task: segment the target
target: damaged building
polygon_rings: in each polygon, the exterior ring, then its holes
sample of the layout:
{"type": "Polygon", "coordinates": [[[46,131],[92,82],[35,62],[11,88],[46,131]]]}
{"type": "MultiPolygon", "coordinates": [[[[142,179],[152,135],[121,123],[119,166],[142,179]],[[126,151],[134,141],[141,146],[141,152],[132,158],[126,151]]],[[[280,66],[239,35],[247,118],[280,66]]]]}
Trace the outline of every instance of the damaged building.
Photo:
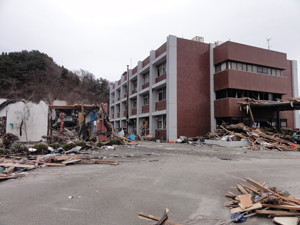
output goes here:
{"type": "Polygon", "coordinates": [[[150,51],[149,55],[132,69],[128,69],[119,80],[110,85],[110,120],[115,128],[128,128],[128,132],[143,135],[149,134],[158,139],[174,141],[180,136],[186,136],[191,137],[205,134],[223,123],[229,124],[242,122],[247,125],[251,125],[251,114],[255,119],[256,125],[262,124],[277,127],[284,127],[299,128],[299,113],[292,108],[285,112],[282,108],[258,107],[253,108],[250,115],[248,108],[241,104],[249,99],[272,103],[298,97],[297,61],[288,59],[285,53],[250,46],[229,41],[225,42],[205,43],[203,37],[197,37],[189,40],[170,35],[165,43],[155,50],[150,51]]]}

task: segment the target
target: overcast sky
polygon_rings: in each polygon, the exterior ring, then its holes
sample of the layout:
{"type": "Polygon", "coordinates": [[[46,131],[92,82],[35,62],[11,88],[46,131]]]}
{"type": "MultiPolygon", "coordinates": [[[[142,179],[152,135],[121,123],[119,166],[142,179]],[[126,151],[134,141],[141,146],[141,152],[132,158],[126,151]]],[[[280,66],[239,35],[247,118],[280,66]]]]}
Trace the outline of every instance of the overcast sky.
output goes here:
{"type": "Polygon", "coordinates": [[[131,69],[149,55],[150,50],[155,50],[166,41],[166,37],[170,34],[188,39],[198,36],[204,37],[205,43],[211,43],[218,40],[225,41],[230,40],[236,42],[263,48],[268,48],[266,38],[272,38],[270,42],[271,48],[273,50],[287,53],[288,59],[294,59],[298,61],[298,73],[299,75],[300,51],[300,0],[174,0],[153,0],[149,1],[133,0],[102,1],[101,0],[0,0],[0,51],[5,52],[38,50],[49,55],[58,65],[62,65],[70,70],[84,69],[94,74],[97,78],[101,77],[113,81],[120,79],[121,74],[126,70],[126,65],[131,65],[131,69]]]}

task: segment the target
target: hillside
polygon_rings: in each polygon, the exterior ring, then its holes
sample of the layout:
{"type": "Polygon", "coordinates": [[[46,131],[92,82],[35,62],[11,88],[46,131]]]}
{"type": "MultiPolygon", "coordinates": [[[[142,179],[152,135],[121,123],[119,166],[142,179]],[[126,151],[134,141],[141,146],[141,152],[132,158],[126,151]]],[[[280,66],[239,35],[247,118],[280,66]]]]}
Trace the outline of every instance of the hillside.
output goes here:
{"type": "Polygon", "coordinates": [[[36,51],[28,51],[5,53],[0,54],[0,98],[17,99],[23,99],[37,102],[41,100],[49,102],[54,99],[68,100],[70,104],[77,103],[84,103],[88,104],[104,102],[108,102],[109,94],[109,82],[105,79],[96,79],[94,75],[82,69],[72,72],[62,66],[58,66],[51,57],[46,54],[36,51]]]}

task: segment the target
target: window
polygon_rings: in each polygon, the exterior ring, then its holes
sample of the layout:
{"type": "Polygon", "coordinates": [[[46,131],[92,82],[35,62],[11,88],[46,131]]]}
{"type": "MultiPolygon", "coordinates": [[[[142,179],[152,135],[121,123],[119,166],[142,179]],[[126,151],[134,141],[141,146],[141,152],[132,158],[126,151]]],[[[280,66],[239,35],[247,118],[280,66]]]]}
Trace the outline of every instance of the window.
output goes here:
{"type": "Polygon", "coordinates": [[[137,100],[135,98],[132,102],[133,106],[133,108],[137,108],[137,100]]]}
{"type": "Polygon", "coordinates": [[[133,90],[136,90],[137,88],[137,80],[133,82],[133,90]]]}
{"type": "Polygon", "coordinates": [[[148,73],[144,75],[144,84],[147,84],[149,81],[149,73],[148,73]]]}
{"type": "Polygon", "coordinates": [[[253,72],[253,70],[252,65],[249,65],[248,63],[247,68],[248,73],[249,72],[253,72]]]}
{"type": "Polygon", "coordinates": [[[158,90],[158,101],[161,101],[166,99],[166,87],[159,89],[158,90]]]}
{"type": "Polygon", "coordinates": [[[158,66],[158,76],[164,75],[166,72],[166,62],[163,63],[158,66]]]}
{"type": "Polygon", "coordinates": [[[227,66],[226,68],[226,62],[223,62],[221,65],[221,71],[222,71],[226,70],[227,66]]]}
{"type": "Polygon", "coordinates": [[[157,118],[157,129],[166,129],[166,116],[161,116],[157,118]]]}
{"type": "Polygon", "coordinates": [[[136,129],[137,125],[136,127],[136,120],[133,120],[133,129],[136,129]]]}
{"type": "Polygon", "coordinates": [[[144,105],[148,105],[149,103],[149,95],[144,95],[144,105]]]}
{"type": "Polygon", "coordinates": [[[221,71],[221,65],[219,63],[217,66],[216,64],[215,71],[217,73],[221,71]]]}

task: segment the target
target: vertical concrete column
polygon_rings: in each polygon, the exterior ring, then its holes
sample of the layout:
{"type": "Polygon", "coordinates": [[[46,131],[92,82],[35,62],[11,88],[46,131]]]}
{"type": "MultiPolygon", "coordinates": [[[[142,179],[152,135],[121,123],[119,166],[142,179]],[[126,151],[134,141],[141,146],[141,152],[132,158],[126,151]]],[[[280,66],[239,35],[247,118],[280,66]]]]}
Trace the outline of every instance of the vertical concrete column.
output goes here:
{"type": "Polygon", "coordinates": [[[155,103],[153,103],[153,98],[157,97],[155,96],[153,96],[152,88],[153,82],[154,84],[154,79],[153,79],[155,75],[154,73],[153,64],[154,59],[155,61],[156,55],[156,54],[154,50],[152,50],[151,52],[150,50],[150,55],[149,72],[149,134],[153,136],[154,138],[155,134],[155,128],[154,123],[153,125],[155,119],[152,118],[152,112],[154,111],[155,103]]]}
{"type": "Polygon", "coordinates": [[[214,131],[216,128],[216,123],[214,107],[214,102],[216,99],[215,93],[214,90],[214,75],[215,71],[214,62],[214,57],[213,50],[215,46],[215,44],[210,43],[210,119],[211,129],[211,133],[214,133],[214,131]]]}
{"type": "Polygon", "coordinates": [[[176,141],[177,139],[177,37],[175,36],[170,35],[167,39],[167,57],[166,68],[167,78],[166,83],[167,87],[166,87],[167,111],[166,115],[167,125],[167,137],[168,141],[176,141]]]}
{"type": "MultiPolygon", "coordinates": [[[[293,88],[293,96],[294,98],[298,98],[299,97],[298,80],[298,75],[297,62],[296,60],[292,60],[292,72],[293,88]]],[[[299,112],[300,111],[296,110],[294,112],[294,127],[296,128],[300,128],[300,123],[299,112]]]]}
{"type": "Polygon", "coordinates": [[[141,105],[139,91],[140,93],[141,82],[142,82],[140,78],[140,74],[142,67],[142,61],[140,61],[138,62],[137,73],[137,115],[136,124],[137,134],[140,135],[139,130],[139,114],[141,111],[141,105]]]}
{"type": "MultiPolygon", "coordinates": [[[[128,95],[126,99],[126,102],[128,99],[127,105],[128,103],[128,111],[127,108],[125,109],[127,110],[128,118],[131,116],[131,109],[132,107],[131,102],[129,97],[130,97],[131,92],[131,88],[132,84],[131,83],[130,78],[132,75],[132,69],[130,69],[129,72],[127,79],[128,79],[128,83],[127,81],[128,87],[127,86],[128,90],[128,95]]],[[[129,122],[128,120],[127,122],[129,122]]]]}

